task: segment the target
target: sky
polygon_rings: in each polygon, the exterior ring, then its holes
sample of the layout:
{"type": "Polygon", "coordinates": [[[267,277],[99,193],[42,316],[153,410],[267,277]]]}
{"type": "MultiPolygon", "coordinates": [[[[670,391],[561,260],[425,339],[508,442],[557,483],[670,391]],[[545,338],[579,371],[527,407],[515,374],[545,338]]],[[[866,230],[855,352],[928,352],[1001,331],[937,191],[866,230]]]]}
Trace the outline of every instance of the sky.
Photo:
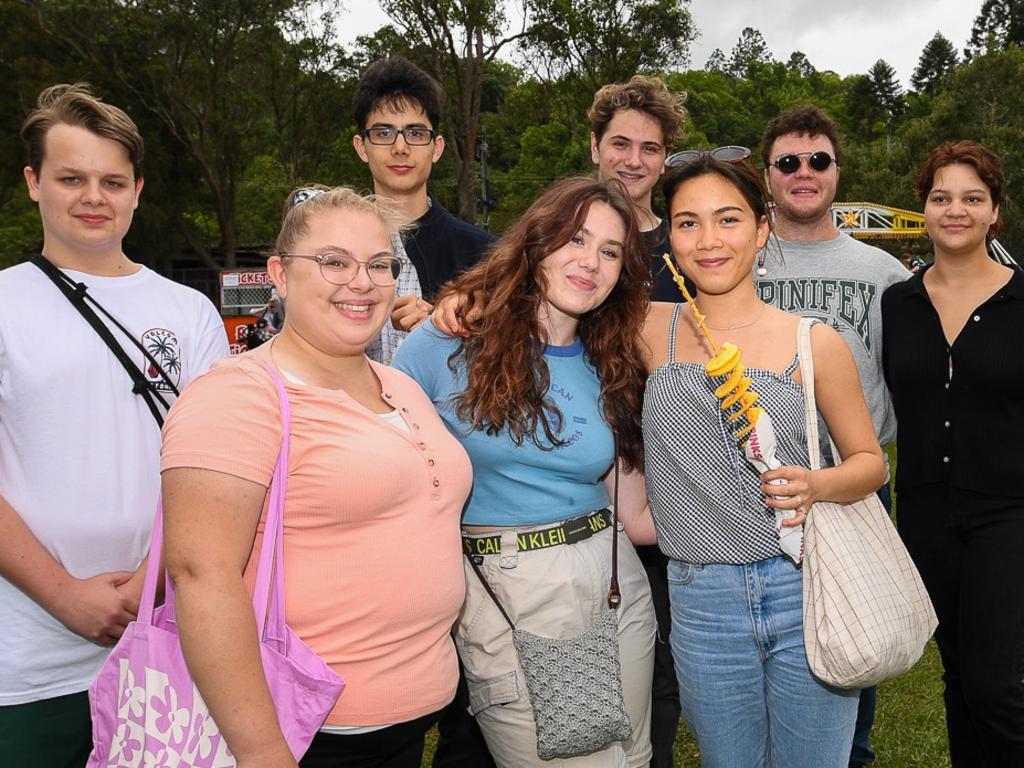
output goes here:
{"type": "MultiPolygon", "coordinates": [[[[713,50],[719,47],[728,56],[744,27],[750,26],[761,31],[774,58],[785,62],[795,49],[804,52],[815,69],[835,71],[842,76],[866,72],[881,57],[892,65],[904,87],[908,87],[922,49],[938,30],[962,53],[983,0],[781,0],[770,3],[758,0],[691,0],[689,8],[701,35],[691,47],[691,67],[702,68],[713,50]]],[[[342,42],[350,45],[358,35],[371,33],[390,21],[375,0],[349,0],[348,9],[340,12],[337,24],[342,42]]]]}

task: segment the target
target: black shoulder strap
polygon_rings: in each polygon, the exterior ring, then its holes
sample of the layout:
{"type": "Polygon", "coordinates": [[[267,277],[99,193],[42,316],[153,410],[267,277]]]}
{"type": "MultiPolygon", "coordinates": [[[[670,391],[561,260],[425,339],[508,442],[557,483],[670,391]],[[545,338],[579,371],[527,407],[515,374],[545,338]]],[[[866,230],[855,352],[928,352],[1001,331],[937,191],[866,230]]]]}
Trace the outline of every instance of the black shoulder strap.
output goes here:
{"type": "Polygon", "coordinates": [[[153,355],[118,321],[87,293],[87,285],[75,281],[40,254],[36,254],[30,259],[59,289],[104,342],[128,374],[133,383],[133,393],[142,396],[158,425],[162,427],[164,418],[156,401],[160,401],[165,413],[171,405],[133,362],[115,338],[110,330],[86,302],[90,303],[100,310],[142,353],[175,395],[179,391],[153,355]]]}

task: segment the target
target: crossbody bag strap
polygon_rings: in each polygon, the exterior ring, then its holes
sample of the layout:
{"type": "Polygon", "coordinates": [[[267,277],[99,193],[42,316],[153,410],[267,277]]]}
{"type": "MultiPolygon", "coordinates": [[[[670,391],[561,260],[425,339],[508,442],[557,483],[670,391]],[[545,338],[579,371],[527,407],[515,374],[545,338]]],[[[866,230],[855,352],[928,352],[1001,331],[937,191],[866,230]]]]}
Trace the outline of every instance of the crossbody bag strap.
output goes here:
{"type": "Polygon", "coordinates": [[[87,285],[75,281],[39,253],[31,257],[31,262],[49,278],[99,336],[128,374],[133,383],[132,393],[142,396],[159,427],[163,427],[163,417],[156,403],[158,399],[166,412],[171,406],[144,374],[132,361],[107,326],[97,315],[87,301],[100,310],[136,347],[159,374],[175,395],[179,394],[177,388],[152,354],[115,318],[87,292],[87,285]]]}
{"type": "MultiPolygon", "coordinates": [[[[617,567],[618,512],[619,480],[619,459],[617,439],[613,434],[615,445],[615,456],[613,468],[614,474],[612,520],[612,564],[610,586],[607,598],[608,608],[617,609],[621,603],[621,594],[619,590],[617,567]]],[[[516,630],[515,625],[483,574],[479,566],[472,555],[465,553],[466,558],[488,595],[494,603],[511,629],[516,630]]]]}
{"type": "Polygon", "coordinates": [[[479,566],[471,555],[467,553],[466,556],[470,564],[488,595],[494,603],[511,629],[515,631],[515,626],[511,619],[481,571],[479,566]]]}
{"type": "Polygon", "coordinates": [[[612,526],[613,530],[612,539],[612,563],[610,587],[607,598],[608,607],[614,610],[618,608],[621,603],[621,595],[619,588],[617,566],[618,514],[619,500],[619,454],[617,436],[613,433],[614,457],[613,503],[612,526]]]}

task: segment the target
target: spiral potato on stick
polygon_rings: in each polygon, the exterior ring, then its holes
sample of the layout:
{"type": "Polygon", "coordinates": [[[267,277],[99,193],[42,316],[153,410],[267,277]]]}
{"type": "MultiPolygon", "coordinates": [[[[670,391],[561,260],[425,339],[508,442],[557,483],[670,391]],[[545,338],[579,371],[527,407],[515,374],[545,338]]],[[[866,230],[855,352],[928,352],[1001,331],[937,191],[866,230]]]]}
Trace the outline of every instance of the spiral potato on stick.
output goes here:
{"type": "Polygon", "coordinates": [[[708,340],[714,355],[705,365],[705,370],[709,377],[716,379],[726,377],[725,381],[714,390],[714,396],[720,401],[720,408],[728,414],[727,419],[733,427],[737,439],[742,445],[754,428],[764,410],[754,405],[759,398],[758,394],[750,389],[752,381],[745,373],[740,350],[734,344],[727,342],[719,347],[705,322],[705,317],[699,310],[694,299],[686,287],[684,277],[678,272],[669,255],[665,254],[663,258],[695,317],[698,327],[708,340]]]}
{"type": "MultiPolygon", "coordinates": [[[[694,315],[698,327],[707,339],[712,349],[713,355],[704,366],[705,372],[713,380],[725,377],[725,381],[718,385],[713,393],[733,430],[746,459],[760,473],[779,468],[782,464],[776,456],[776,439],[771,418],[762,408],[754,406],[760,396],[750,389],[753,380],[746,375],[741,353],[737,346],[727,342],[718,347],[705,321],[705,315],[700,311],[685,285],[685,279],[677,270],[669,255],[665,254],[663,258],[694,315]]],[[[803,525],[783,526],[784,521],[795,516],[795,510],[774,509],[775,527],[783,553],[798,564],[802,561],[804,547],[803,525]]],[[[785,485],[786,481],[780,478],[771,481],[771,485],[785,485]]],[[[789,498],[783,495],[775,495],[779,499],[789,498]]]]}

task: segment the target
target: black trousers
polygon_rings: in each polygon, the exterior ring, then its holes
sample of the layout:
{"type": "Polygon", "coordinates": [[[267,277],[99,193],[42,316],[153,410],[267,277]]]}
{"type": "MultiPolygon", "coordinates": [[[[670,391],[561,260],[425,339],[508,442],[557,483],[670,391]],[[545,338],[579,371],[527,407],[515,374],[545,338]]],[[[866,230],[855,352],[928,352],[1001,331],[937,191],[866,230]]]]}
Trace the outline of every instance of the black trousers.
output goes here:
{"type": "Polygon", "coordinates": [[[898,529],[920,572],[939,619],[936,639],[944,668],[945,704],[951,756],[953,768],[1007,768],[1024,765],[1024,498],[999,497],[958,490],[942,483],[902,490],[897,497],[898,529]]]}
{"type": "MultiPolygon", "coordinates": [[[[870,738],[875,716],[877,697],[877,687],[873,686],[861,690],[849,764],[849,768],[861,768],[874,762],[875,758],[874,750],[870,745],[870,738]]],[[[892,513],[892,502],[890,489],[888,481],[876,492],[887,513],[892,513]]]]}
{"type": "Polygon", "coordinates": [[[432,764],[432,768],[496,768],[475,718],[468,713],[469,697],[462,664],[460,659],[459,664],[459,681],[454,700],[442,711],[438,726],[438,739],[432,764]]]}
{"type": "Polygon", "coordinates": [[[4,768],[84,768],[92,748],[91,719],[87,692],[82,692],[16,705],[0,706],[0,765],[4,768]]]}
{"type": "Polygon", "coordinates": [[[424,747],[424,736],[439,718],[440,711],[417,719],[363,734],[341,735],[319,733],[315,736],[311,745],[299,763],[301,768],[420,768],[424,747]]]}
{"type": "Polygon", "coordinates": [[[678,686],[669,639],[671,628],[671,613],[669,603],[667,572],[668,557],[655,546],[640,546],[637,551],[643,563],[648,577],[657,624],[652,690],[651,722],[650,735],[653,753],[650,768],[672,768],[674,748],[681,712],[678,686]]]}

